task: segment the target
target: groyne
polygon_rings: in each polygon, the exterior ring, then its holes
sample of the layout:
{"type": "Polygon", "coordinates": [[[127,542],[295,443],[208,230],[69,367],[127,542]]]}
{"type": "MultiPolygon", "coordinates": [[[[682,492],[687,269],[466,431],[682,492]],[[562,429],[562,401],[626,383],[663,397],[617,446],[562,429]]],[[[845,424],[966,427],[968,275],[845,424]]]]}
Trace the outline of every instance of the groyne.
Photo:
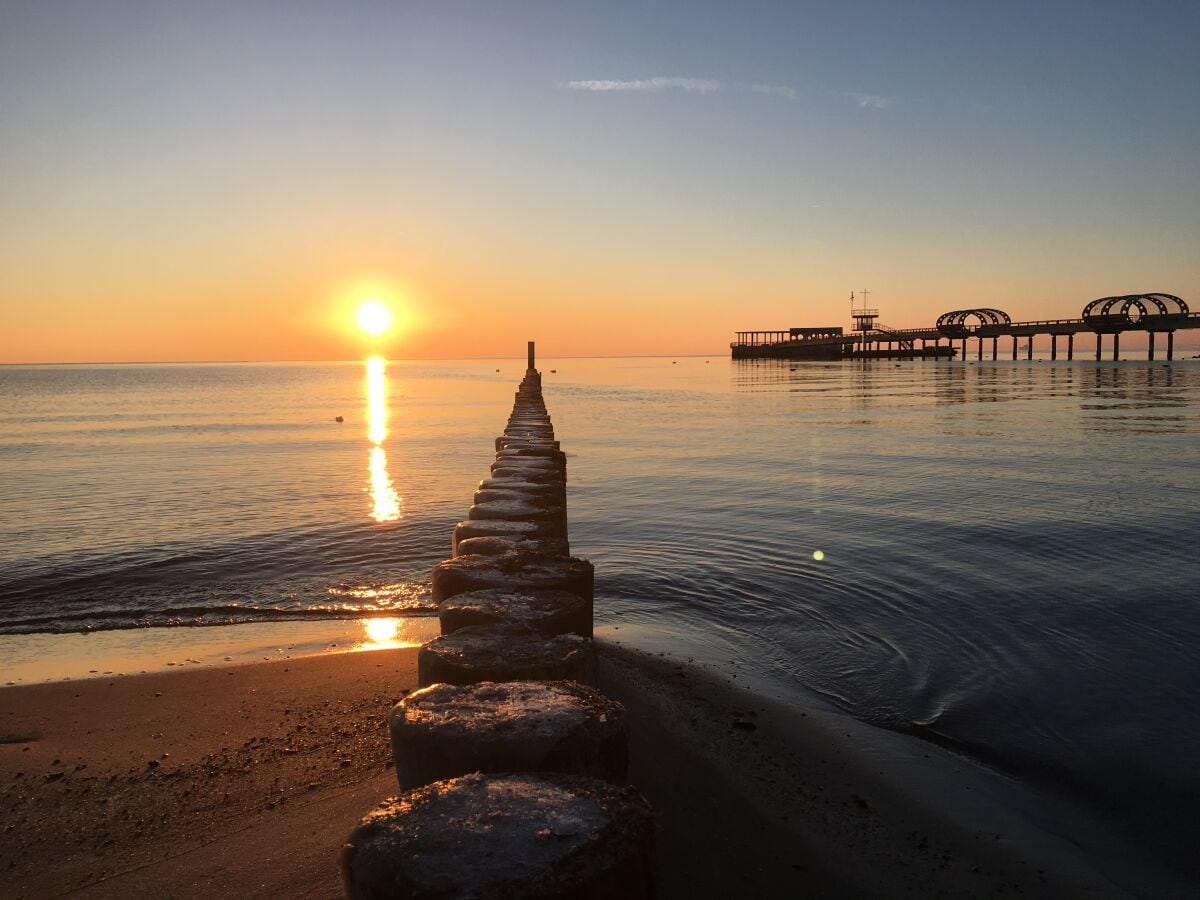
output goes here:
{"type": "Polygon", "coordinates": [[[466,519],[453,528],[450,557],[433,568],[432,583],[442,634],[419,649],[417,690],[395,705],[388,717],[398,787],[402,792],[369,812],[345,842],[340,862],[344,891],[351,899],[437,896],[583,898],[648,898],[654,896],[653,813],[639,791],[624,784],[628,757],[625,709],[595,689],[596,651],[593,642],[593,569],[590,562],[570,555],[566,501],[567,464],[545,405],[532,341],[526,369],[488,474],[479,484],[466,519]]]}

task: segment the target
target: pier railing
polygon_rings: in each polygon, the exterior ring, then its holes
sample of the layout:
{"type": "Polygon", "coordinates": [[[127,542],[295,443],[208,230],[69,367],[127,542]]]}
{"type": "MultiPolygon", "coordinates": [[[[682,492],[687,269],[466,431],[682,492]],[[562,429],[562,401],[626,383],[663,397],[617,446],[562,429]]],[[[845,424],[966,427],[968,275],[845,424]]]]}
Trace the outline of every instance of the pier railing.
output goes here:
{"type": "MultiPolygon", "coordinates": [[[[995,343],[1000,337],[1011,337],[1013,341],[1012,358],[1017,359],[1017,338],[1027,338],[1027,359],[1032,359],[1032,340],[1039,335],[1051,337],[1051,359],[1057,359],[1057,338],[1067,337],[1067,359],[1074,358],[1074,338],[1077,333],[1096,334],[1096,359],[1100,358],[1104,335],[1112,337],[1114,358],[1119,358],[1120,334],[1128,332],[1148,334],[1148,359],[1155,358],[1155,335],[1166,335],[1167,360],[1173,358],[1174,331],[1200,328],[1200,313],[1186,311],[1186,304],[1176,298],[1178,311],[1136,316],[1130,313],[1093,314],[1086,318],[1062,318],[1013,322],[1003,313],[993,310],[980,311],[997,315],[969,325],[971,310],[944,315],[936,327],[920,329],[897,329],[878,324],[868,331],[837,337],[793,337],[771,342],[738,340],[729,343],[734,358],[765,358],[822,359],[852,356],[918,356],[935,358],[955,355],[954,345],[960,343],[965,358],[967,340],[979,340],[978,358],[983,359],[983,340],[993,339],[992,359],[998,358],[999,353],[995,343]],[[941,345],[944,340],[951,349],[944,353],[941,345]],[[933,352],[929,353],[928,342],[933,342],[933,352]],[[917,340],[922,342],[921,348],[914,347],[917,340]],[[899,350],[893,350],[891,344],[899,344],[899,350]]],[[[786,331],[757,333],[785,335],[786,331]]]]}

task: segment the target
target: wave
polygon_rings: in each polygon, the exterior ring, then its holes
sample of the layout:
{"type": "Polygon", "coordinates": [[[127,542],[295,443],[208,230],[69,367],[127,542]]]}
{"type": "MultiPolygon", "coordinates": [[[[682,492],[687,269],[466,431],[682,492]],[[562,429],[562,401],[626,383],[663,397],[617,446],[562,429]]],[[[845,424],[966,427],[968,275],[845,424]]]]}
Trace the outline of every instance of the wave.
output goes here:
{"type": "Polygon", "coordinates": [[[282,619],[354,617],[368,615],[427,612],[433,609],[428,582],[429,568],[445,555],[438,549],[451,526],[439,519],[431,518],[388,525],[313,526],[260,534],[212,546],[179,541],[109,553],[90,554],[62,553],[0,566],[0,633],[66,632],[155,626],[231,624],[282,619]]]}

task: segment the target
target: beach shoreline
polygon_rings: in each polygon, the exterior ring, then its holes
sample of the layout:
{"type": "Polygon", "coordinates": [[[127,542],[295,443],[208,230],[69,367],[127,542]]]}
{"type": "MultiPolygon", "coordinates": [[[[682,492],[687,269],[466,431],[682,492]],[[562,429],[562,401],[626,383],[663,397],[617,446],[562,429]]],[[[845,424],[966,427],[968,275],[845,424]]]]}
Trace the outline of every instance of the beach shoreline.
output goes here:
{"type": "Polygon", "coordinates": [[[230,625],[154,627],[83,632],[16,634],[0,634],[0,659],[4,660],[2,687],[204,668],[208,668],[372,650],[417,647],[439,634],[438,617],[427,613],[360,618],[306,619],[271,622],[252,622],[230,625]]]}
{"type": "MultiPolygon", "coordinates": [[[[396,791],[384,718],[391,705],[416,685],[416,649],[404,647],[14,687],[0,691],[0,780],[4,796],[0,892],[12,897],[221,896],[338,897],[337,853],[347,833],[367,809],[396,791]]],[[[631,709],[631,779],[657,808],[661,897],[733,896],[912,897],[998,895],[1107,897],[1124,895],[1080,860],[1012,821],[1002,839],[968,830],[938,807],[949,793],[946,785],[923,800],[894,785],[877,747],[851,719],[758,697],[700,667],[601,642],[601,689],[631,709]]]]}

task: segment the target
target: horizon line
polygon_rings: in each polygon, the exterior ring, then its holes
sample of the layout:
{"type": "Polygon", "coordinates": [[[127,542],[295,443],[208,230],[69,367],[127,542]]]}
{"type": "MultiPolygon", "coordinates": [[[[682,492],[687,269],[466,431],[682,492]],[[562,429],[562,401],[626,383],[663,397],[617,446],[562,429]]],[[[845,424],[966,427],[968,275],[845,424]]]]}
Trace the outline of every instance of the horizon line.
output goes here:
{"type": "MultiPolygon", "coordinates": [[[[0,367],[25,366],[120,365],[212,365],[334,363],[358,363],[371,356],[383,355],[374,352],[363,357],[335,359],[331,358],[263,359],[196,359],[174,360],[99,360],[20,362],[0,362],[0,367]]],[[[555,355],[543,357],[549,359],[608,359],[631,358],[701,358],[725,355],[726,351],[711,353],[648,354],[597,354],[555,355]]],[[[526,359],[524,354],[508,356],[393,357],[383,357],[390,362],[459,361],[526,359]]]]}

